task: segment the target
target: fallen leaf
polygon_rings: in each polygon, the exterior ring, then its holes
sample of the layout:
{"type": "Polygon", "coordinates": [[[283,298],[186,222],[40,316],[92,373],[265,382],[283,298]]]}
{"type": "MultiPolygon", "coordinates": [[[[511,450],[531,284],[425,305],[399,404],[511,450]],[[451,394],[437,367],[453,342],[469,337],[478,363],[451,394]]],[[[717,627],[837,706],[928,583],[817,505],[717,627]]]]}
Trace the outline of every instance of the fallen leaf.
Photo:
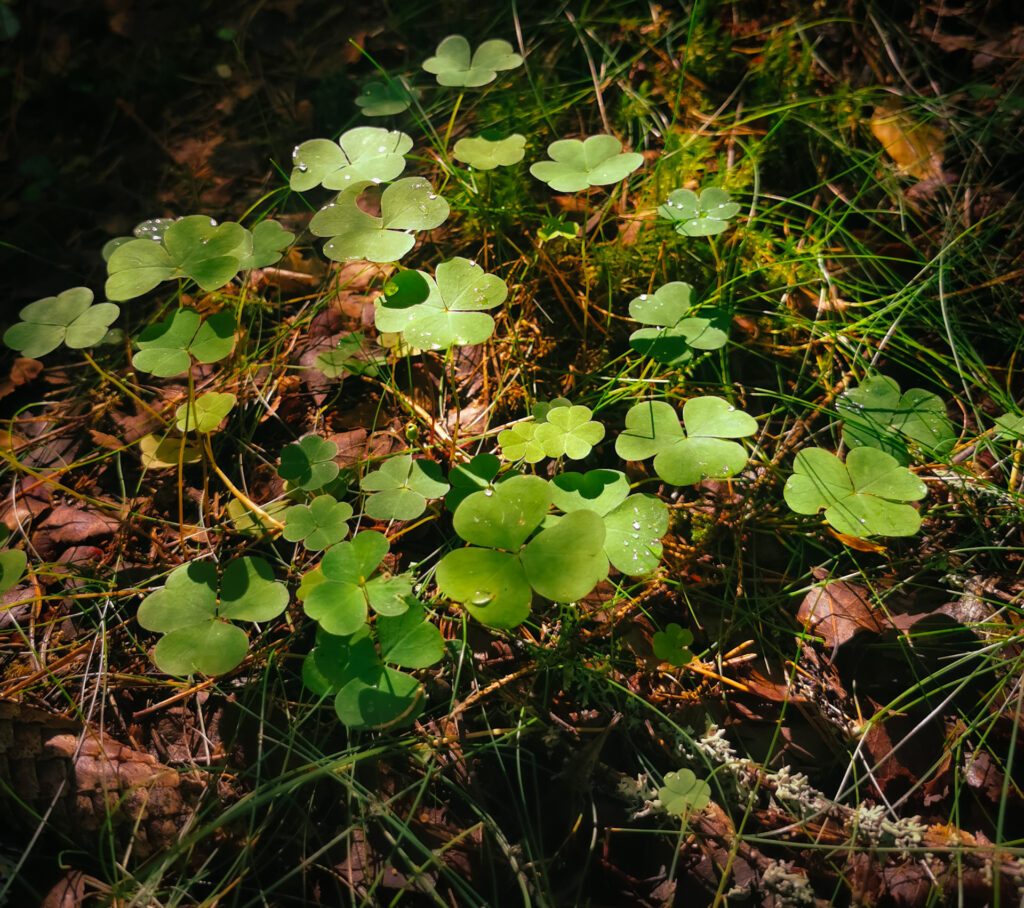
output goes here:
{"type": "Polygon", "coordinates": [[[827,644],[836,648],[849,640],[861,629],[877,633],[883,633],[889,626],[884,614],[873,607],[864,588],[841,581],[835,581],[807,592],[796,616],[809,632],[824,639],[827,644]]]}
{"type": "Polygon", "coordinates": [[[871,132],[882,145],[884,150],[897,165],[901,173],[911,176],[920,181],[942,179],[943,149],[944,137],[941,131],[935,126],[916,119],[902,108],[890,101],[875,108],[870,121],[871,132]]]}
{"type": "Polygon", "coordinates": [[[58,505],[43,522],[40,529],[47,531],[55,542],[66,544],[82,542],[86,540],[111,535],[120,525],[119,521],[98,511],[64,505],[58,505]]]}

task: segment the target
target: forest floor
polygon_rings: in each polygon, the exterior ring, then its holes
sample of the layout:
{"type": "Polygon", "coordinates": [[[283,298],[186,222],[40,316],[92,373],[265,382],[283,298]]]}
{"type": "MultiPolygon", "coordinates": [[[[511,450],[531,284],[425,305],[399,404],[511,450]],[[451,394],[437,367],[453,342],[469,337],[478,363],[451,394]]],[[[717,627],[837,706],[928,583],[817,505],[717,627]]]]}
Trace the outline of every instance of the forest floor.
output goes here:
{"type": "MultiPolygon", "coordinates": [[[[1013,3],[913,3],[709,2],[683,8],[634,2],[371,4],[358,11],[320,0],[62,3],[0,4],[5,102],[0,140],[1,329],[30,303],[84,285],[102,302],[108,267],[99,250],[148,219],[204,215],[249,226],[271,217],[296,236],[281,257],[204,290],[185,279],[122,297],[115,330],[98,341],[36,354],[7,333],[0,371],[0,519],[10,533],[0,552],[0,798],[0,906],[615,905],[1012,905],[1024,894],[1022,470],[1024,310],[1024,25],[1013,3]],[[401,264],[331,260],[309,222],[336,192],[298,189],[293,147],[368,125],[409,134],[408,168],[451,208],[447,220],[422,229],[401,264]],[[313,605],[333,548],[294,541],[286,512],[331,493],[348,515],[339,533],[386,536],[385,552],[352,583],[403,583],[437,658],[373,664],[393,699],[344,701],[351,674],[323,672],[332,633],[313,605]],[[138,607],[200,565],[258,562],[289,592],[274,615],[244,622],[247,642],[227,671],[178,671],[138,607]],[[503,593],[460,597],[444,563],[475,539],[455,511],[470,493],[503,495],[482,454],[506,482],[535,475],[553,497],[521,537],[506,512],[470,505],[518,546],[575,526],[547,580],[526,586],[525,618],[509,619],[503,593]],[[499,278],[506,291],[481,342],[426,351],[380,327],[382,305],[402,309],[401,277],[457,257],[499,278]],[[541,595],[573,584],[605,513],[570,508],[566,491],[617,486],[650,509],[649,568],[632,577],[616,558],[580,597],[541,595]],[[636,160],[632,172],[576,190],[551,187],[530,173],[554,141],[612,134],[636,160]],[[230,320],[226,353],[192,356],[179,371],[142,368],[138,337],[177,309],[230,320]],[[420,66],[453,33],[508,41],[523,59],[478,87],[445,87],[420,66]],[[723,189],[735,203],[711,230],[671,216],[670,192],[723,189]],[[523,137],[525,157],[494,169],[468,166],[455,145],[477,135],[523,137]],[[690,476],[668,462],[684,431],[737,464],[690,476]],[[529,446],[559,397],[586,411],[551,454],[529,446]],[[327,442],[326,481],[302,480],[285,462],[310,435],[327,442]],[[368,117],[366,84],[407,79],[409,109],[368,117]],[[180,414],[200,392],[231,399],[199,433],[180,414]],[[637,408],[665,401],[675,415],[640,446],[637,408]],[[642,304],[677,281],[693,285],[686,312],[642,304]],[[408,454],[422,470],[392,484],[379,468],[408,454]],[[724,400],[703,434],[693,401],[724,400]]],[[[388,662],[386,608],[366,593],[377,614],[366,624],[388,662]]]]}

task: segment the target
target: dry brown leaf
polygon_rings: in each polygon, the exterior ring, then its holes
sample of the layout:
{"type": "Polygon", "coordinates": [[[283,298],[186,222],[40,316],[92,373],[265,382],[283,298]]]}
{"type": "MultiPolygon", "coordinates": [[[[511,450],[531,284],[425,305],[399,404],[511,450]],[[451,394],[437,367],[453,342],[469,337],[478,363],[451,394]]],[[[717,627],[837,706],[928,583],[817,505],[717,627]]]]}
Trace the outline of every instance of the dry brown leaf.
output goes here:
{"type": "Polygon", "coordinates": [[[98,511],[64,505],[58,505],[41,525],[41,529],[48,531],[51,538],[57,543],[78,543],[90,539],[111,535],[120,525],[119,521],[98,511]]]}
{"type": "Polygon", "coordinates": [[[893,103],[884,103],[874,109],[870,122],[871,132],[882,145],[884,150],[897,165],[901,173],[911,176],[920,181],[929,180],[941,180],[942,174],[944,136],[936,126],[917,119],[905,110],[893,103]]]}

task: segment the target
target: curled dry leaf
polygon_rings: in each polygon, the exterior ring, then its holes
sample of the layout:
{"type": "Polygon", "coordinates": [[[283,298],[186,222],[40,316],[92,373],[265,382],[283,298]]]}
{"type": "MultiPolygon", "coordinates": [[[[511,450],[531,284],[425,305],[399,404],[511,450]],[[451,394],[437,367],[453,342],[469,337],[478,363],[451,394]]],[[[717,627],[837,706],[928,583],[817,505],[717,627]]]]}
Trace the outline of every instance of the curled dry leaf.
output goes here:
{"type": "Polygon", "coordinates": [[[941,180],[942,175],[944,135],[936,126],[914,117],[900,106],[890,102],[879,105],[873,112],[870,122],[871,132],[882,145],[885,152],[897,165],[901,172],[920,181],[931,180],[941,180]]]}
{"type": "Polygon", "coordinates": [[[797,617],[809,632],[824,639],[827,644],[835,648],[850,640],[860,629],[879,634],[894,626],[902,630],[906,629],[918,619],[919,615],[889,615],[880,607],[872,604],[869,592],[863,587],[843,581],[834,581],[814,589],[807,593],[799,608],[797,617]]]}

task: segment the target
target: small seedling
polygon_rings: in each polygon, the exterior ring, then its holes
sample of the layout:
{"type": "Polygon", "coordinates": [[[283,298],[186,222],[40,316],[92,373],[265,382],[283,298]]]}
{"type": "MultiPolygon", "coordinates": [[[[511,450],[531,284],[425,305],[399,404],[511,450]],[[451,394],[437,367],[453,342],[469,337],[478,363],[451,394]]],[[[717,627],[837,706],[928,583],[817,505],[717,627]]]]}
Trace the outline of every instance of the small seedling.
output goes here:
{"type": "Polygon", "coordinates": [[[136,369],[161,377],[172,377],[185,372],[190,366],[192,357],[201,363],[213,363],[227,357],[234,347],[234,319],[229,312],[218,312],[203,320],[195,310],[184,308],[177,310],[165,319],[146,328],[137,339],[138,352],[133,356],[132,363],[136,369]]]}
{"type": "Polygon", "coordinates": [[[412,577],[408,574],[389,576],[374,574],[390,547],[387,538],[380,533],[365,531],[357,534],[350,542],[340,542],[326,550],[320,565],[305,580],[299,592],[306,614],[321,625],[330,634],[344,636],[356,633],[366,623],[369,606],[379,615],[395,616],[403,613],[408,607],[407,597],[412,594],[412,577]]]}
{"type": "Polygon", "coordinates": [[[505,40],[494,39],[483,42],[472,55],[469,41],[461,35],[451,35],[441,41],[432,57],[427,58],[422,65],[423,70],[435,75],[438,83],[444,86],[479,87],[494,81],[498,71],[510,70],[519,67],[523,61],[522,57],[513,51],[512,45],[505,40]]]}
{"type": "Polygon", "coordinates": [[[348,532],[347,520],[353,516],[353,508],[346,502],[338,502],[332,495],[319,495],[307,505],[299,505],[288,508],[283,514],[285,525],[282,534],[283,538],[289,541],[302,543],[308,551],[321,551],[342,541],[348,532]]]}
{"type": "Polygon", "coordinates": [[[370,82],[365,84],[360,95],[354,101],[365,116],[374,117],[388,116],[404,112],[419,96],[419,92],[409,87],[404,79],[385,82],[370,82]]]}
{"type": "Polygon", "coordinates": [[[438,565],[437,581],[440,591],[465,607],[478,620],[492,627],[511,628],[528,618],[533,590],[552,601],[569,602],[582,598],[608,575],[608,560],[603,551],[605,532],[603,519],[591,510],[575,511],[528,539],[542,525],[551,504],[550,484],[538,477],[517,475],[465,498],[456,510],[453,523],[456,533],[472,546],[447,553],[438,565]]]}
{"type": "Polygon", "coordinates": [[[549,409],[545,421],[537,426],[534,441],[540,445],[547,457],[566,457],[571,460],[580,460],[589,455],[593,447],[602,440],[606,432],[602,423],[590,419],[592,411],[588,407],[579,405],[549,409]]]}
{"type": "Polygon", "coordinates": [[[640,323],[662,327],[641,328],[630,335],[629,344],[640,353],[664,364],[679,366],[691,359],[694,350],[714,350],[723,347],[728,339],[727,333],[714,325],[716,319],[687,315],[690,310],[691,285],[681,282],[672,282],[661,287],[652,294],[641,294],[629,303],[630,315],[640,323]]]}
{"type": "Polygon", "coordinates": [[[320,185],[328,189],[341,190],[356,182],[388,182],[400,176],[406,165],[405,155],[412,147],[413,141],[406,133],[374,127],[357,127],[346,132],[336,142],[325,139],[313,139],[296,146],[292,153],[293,164],[290,185],[293,190],[305,191],[320,185]]]}
{"type": "Polygon", "coordinates": [[[726,440],[753,435],[758,425],[749,414],[732,406],[722,398],[709,396],[688,400],[683,408],[684,432],[674,409],[666,402],[654,401],[637,404],[626,413],[625,429],[616,439],[616,453],[625,460],[642,460],[654,456],[654,470],[660,478],[673,485],[689,485],[708,478],[719,479],[731,477],[744,468],[748,457],[741,444],[726,440]]]}
{"type": "Polygon", "coordinates": [[[491,140],[481,136],[464,138],[457,141],[453,149],[454,158],[480,171],[489,171],[501,166],[509,166],[520,162],[525,156],[525,137],[518,133],[499,140],[491,140]]]}
{"type": "Polygon", "coordinates": [[[684,817],[694,811],[702,810],[710,804],[710,788],[706,782],[697,778],[693,772],[685,768],[675,772],[667,773],[664,779],[665,785],[658,790],[658,799],[667,812],[680,817],[684,817]]]}
{"type": "Polygon", "coordinates": [[[449,204],[435,193],[430,183],[419,177],[408,177],[397,181],[386,188],[380,197],[381,217],[371,215],[360,208],[358,201],[363,192],[375,184],[370,181],[361,181],[342,191],[335,200],[320,210],[311,220],[309,228],[313,235],[332,238],[323,247],[324,256],[336,261],[366,260],[380,263],[397,261],[412,249],[416,239],[411,231],[432,229],[442,224],[449,214],[449,204]]]}
{"type": "Polygon", "coordinates": [[[612,135],[596,135],[582,141],[575,139],[559,140],[548,146],[548,154],[551,160],[534,163],[530,168],[530,173],[557,192],[577,192],[590,187],[615,183],[623,179],[642,165],[643,157],[638,153],[621,153],[622,143],[612,135]]]}
{"type": "Polygon", "coordinates": [[[920,528],[921,517],[917,510],[906,502],[919,500],[928,493],[925,484],[893,457],[873,447],[858,447],[850,451],[845,464],[834,454],[820,448],[803,449],[796,455],[793,473],[786,482],[783,495],[790,508],[800,514],[815,514],[823,508],[826,521],[838,532],[855,537],[872,535],[911,536],[920,528]]]}
{"type": "Polygon", "coordinates": [[[523,461],[527,463],[536,463],[548,456],[560,456],[546,454],[544,445],[537,438],[537,432],[540,426],[546,422],[550,412],[557,408],[569,408],[573,405],[566,398],[557,398],[550,402],[538,401],[532,409],[532,419],[520,422],[508,429],[502,430],[498,435],[498,441],[505,459],[509,461],[523,461]]]}
{"type": "Polygon", "coordinates": [[[154,651],[153,658],[158,667],[169,674],[185,676],[200,672],[207,675],[221,674],[234,668],[243,660],[248,649],[248,636],[231,621],[269,621],[281,613],[287,604],[288,592],[284,585],[274,579],[270,565],[260,558],[244,557],[230,563],[219,577],[216,565],[203,561],[179,566],[169,576],[163,588],[147,596],[139,607],[138,622],[143,628],[163,634],[154,651]]]}
{"type": "Polygon", "coordinates": [[[333,459],[338,453],[338,445],[314,435],[303,437],[298,443],[289,444],[282,449],[278,475],[289,482],[291,488],[312,492],[324,488],[338,476],[340,471],[333,459]]]}
{"type": "Polygon", "coordinates": [[[21,321],[8,329],[3,336],[3,344],[29,358],[37,358],[51,352],[62,344],[72,349],[80,349],[93,346],[101,342],[120,313],[119,307],[112,303],[91,304],[94,298],[92,291],[85,287],[76,287],[64,291],[57,296],[44,298],[29,304],[20,310],[21,321]]]}
{"type": "Polygon", "coordinates": [[[868,446],[887,452],[904,466],[911,462],[907,441],[917,445],[925,452],[936,457],[945,457],[952,449],[955,437],[942,400],[936,395],[919,388],[910,389],[901,395],[898,383],[889,377],[877,375],[864,380],[859,386],[844,393],[837,401],[837,409],[843,422],[842,438],[847,447],[868,446]]]}
{"type": "Polygon", "coordinates": [[[720,234],[727,229],[728,221],[740,211],[739,204],[731,201],[729,194],[725,190],[718,188],[710,188],[702,191],[699,196],[690,190],[678,189],[670,193],[666,202],[658,208],[658,216],[674,223],[675,232],[685,236],[708,236],[720,234]]]}
{"type": "Polygon", "coordinates": [[[210,433],[216,430],[220,424],[227,416],[237,401],[236,395],[229,393],[209,392],[199,396],[196,400],[180,406],[176,411],[176,426],[180,432],[193,431],[199,433],[210,433]]]}
{"type": "Polygon", "coordinates": [[[508,288],[499,276],[486,273],[475,263],[464,258],[456,257],[438,265],[433,279],[422,271],[402,271],[385,284],[385,295],[375,314],[375,323],[380,332],[401,333],[404,341],[409,347],[421,349],[447,349],[454,345],[481,344],[490,337],[496,327],[493,318],[482,310],[491,309],[501,304],[507,298],[508,288]]]}
{"type": "Polygon", "coordinates": [[[663,631],[658,631],[653,635],[652,646],[655,657],[661,661],[677,667],[685,666],[693,659],[693,655],[688,648],[693,641],[693,634],[676,623],[669,623],[663,631]]]}
{"type": "Polygon", "coordinates": [[[404,455],[386,460],[378,470],[364,476],[360,484],[362,491],[375,493],[367,497],[364,507],[366,515],[377,520],[411,520],[419,516],[426,508],[427,500],[441,498],[447,493],[450,487],[444,479],[439,466],[431,460],[415,460],[410,456],[404,455]]]}

